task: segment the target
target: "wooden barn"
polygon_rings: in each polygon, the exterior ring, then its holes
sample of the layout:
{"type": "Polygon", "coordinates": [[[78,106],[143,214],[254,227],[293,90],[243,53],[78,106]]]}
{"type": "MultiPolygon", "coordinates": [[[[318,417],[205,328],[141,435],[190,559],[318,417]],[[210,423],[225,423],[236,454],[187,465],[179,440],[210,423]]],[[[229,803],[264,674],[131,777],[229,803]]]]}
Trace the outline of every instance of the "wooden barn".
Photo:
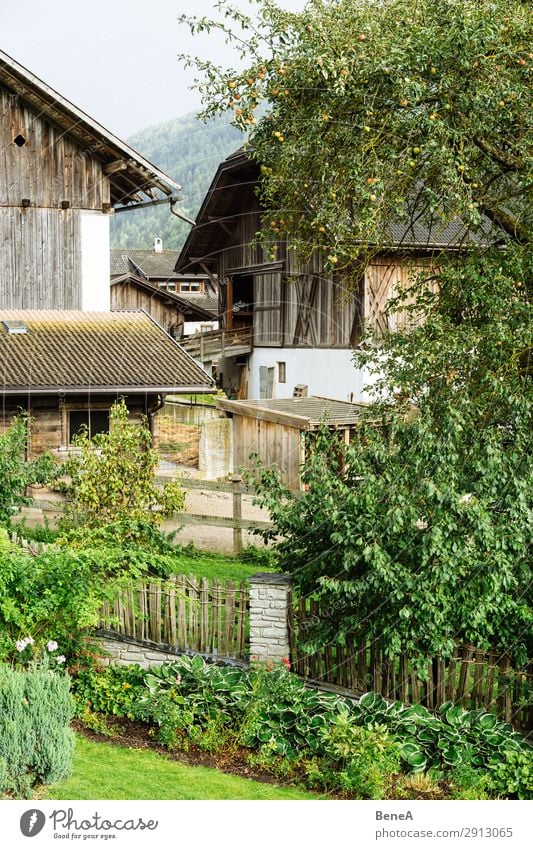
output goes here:
{"type": "MultiPolygon", "coordinates": [[[[68,450],[74,433],[85,423],[92,434],[109,428],[109,406],[119,397],[124,397],[133,415],[147,414],[157,443],[156,411],[161,408],[166,393],[203,393],[212,391],[212,380],[166,331],[178,336],[189,305],[172,293],[164,293],[144,280],[116,280],[112,298],[119,311],[110,313],[110,273],[109,216],[117,211],[163,202],[175,205],[179,187],[173,180],[7,55],[0,51],[0,304],[1,428],[7,427],[17,410],[26,410],[33,418],[30,452],[68,450]],[[120,310],[125,299],[137,312],[120,310]]],[[[206,319],[210,315],[198,306],[193,316],[206,319]]]]}
{"type": "Polygon", "coordinates": [[[0,358],[2,377],[0,430],[6,429],[17,411],[25,410],[32,418],[29,452],[32,456],[49,450],[59,457],[71,447],[73,437],[84,424],[92,435],[109,430],[109,408],[120,396],[124,398],[133,419],[145,415],[149,421],[155,447],[158,441],[157,410],[161,408],[166,394],[203,393],[213,391],[210,379],[192,358],[144,312],[100,312],[48,310],[0,311],[0,358]]]}
{"type": "Polygon", "coordinates": [[[0,309],[44,309],[109,310],[109,219],[112,212],[164,200],[175,205],[180,187],[172,179],[6,54],[0,51],[0,309]]]}
{"type": "Polygon", "coordinates": [[[262,211],[256,193],[259,175],[258,165],[240,150],[220,165],[176,265],[176,272],[208,272],[219,285],[222,326],[218,333],[205,334],[201,340],[193,338],[184,343],[193,356],[209,366],[216,365],[222,377],[222,384],[231,397],[241,399],[287,398],[301,392],[344,400],[364,400],[363,387],[365,375],[353,368],[352,351],[359,343],[365,326],[373,325],[382,330],[402,322],[404,315],[386,316],[385,306],[390,297],[407,284],[414,269],[430,262],[435,253],[461,240],[465,228],[449,227],[439,233],[431,233],[421,224],[391,228],[391,249],[376,258],[347,290],[341,280],[324,273],[321,255],[315,254],[307,265],[301,266],[285,242],[278,242],[277,260],[273,263],[255,237],[261,228],[262,211]]]}

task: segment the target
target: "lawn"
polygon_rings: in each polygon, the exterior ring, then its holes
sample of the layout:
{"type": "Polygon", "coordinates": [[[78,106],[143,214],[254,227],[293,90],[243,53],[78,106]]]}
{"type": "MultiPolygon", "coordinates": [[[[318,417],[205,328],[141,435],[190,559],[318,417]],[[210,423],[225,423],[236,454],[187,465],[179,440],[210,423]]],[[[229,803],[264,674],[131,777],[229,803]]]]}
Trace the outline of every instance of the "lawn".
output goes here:
{"type": "Polygon", "coordinates": [[[194,575],[199,578],[204,577],[210,581],[214,580],[239,582],[247,580],[253,573],[271,571],[269,567],[257,562],[249,562],[242,559],[226,556],[201,552],[190,555],[186,552],[176,555],[176,574],[194,575]]]}
{"type": "Polygon", "coordinates": [[[317,797],[296,788],[289,787],[285,788],[227,774],[215,769],[185,765],[169,759],[152,751],[124,748],[108,743],[95,743],[77,735],[73,775],[67,780],[49,787],[44,798],[58,800],[138,800],[150,799],[171,800],[293,800],[316,799],[317,797]]]}

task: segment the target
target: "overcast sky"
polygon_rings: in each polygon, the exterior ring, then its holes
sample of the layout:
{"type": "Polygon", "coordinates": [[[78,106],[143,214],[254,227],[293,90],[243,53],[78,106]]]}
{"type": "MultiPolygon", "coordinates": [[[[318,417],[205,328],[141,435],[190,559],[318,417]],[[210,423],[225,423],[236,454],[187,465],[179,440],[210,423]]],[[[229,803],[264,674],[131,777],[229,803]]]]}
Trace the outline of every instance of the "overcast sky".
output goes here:
{"type": "MultiPolygon", "coordinates": [[[[213,56],[223,65],[233,65],[232,53],[219,35],[191,37],[186,27],[178,24],[178,17],[185,12],[210,15],[216,14],[211,0],[73,0],[0,0],[0,48],[123,139],[147,125],[171,119],[199,108],[198,94],[188,89],[194,75],[192,71],[185,72],[176,57],[181,52],[213,56]]],[[[303,0],[281,0],[282,7],[296,9],[303,7],[303,0]]],[[[245,0],[240,0],[238,5],[251,10],[245,0]]]]}

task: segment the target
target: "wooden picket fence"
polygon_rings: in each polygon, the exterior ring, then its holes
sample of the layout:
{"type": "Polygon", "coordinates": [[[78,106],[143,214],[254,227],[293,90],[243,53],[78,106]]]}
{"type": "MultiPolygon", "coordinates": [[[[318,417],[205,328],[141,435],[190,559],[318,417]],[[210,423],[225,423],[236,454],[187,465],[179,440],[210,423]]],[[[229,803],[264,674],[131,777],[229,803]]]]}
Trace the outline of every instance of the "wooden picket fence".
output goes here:
{"type": "Polygon", "coordinates": [[[102,610],[100,627],[112,630],[129,637],[171,646],[180,650],[193,651],[220,657],[241,660],[248,655],[249,603],[249,589],[246,581],[237,586],[232,581],[222,582],[217,580],[210,582],[206,578],[198,579],[194,576],[178,575],[168,580],[133,584],[122,591],[121,595],[113,605],[106,604],[102,610]]]}
{"type": "Polygon", "coordinates": [[[343,644],[331,644],[315,654],[307,654],[299,646],[299,634],[303,634],[310,619],[321,614],[317,600],[300,599],[288,609],[292,669],[306,679],[325,682],[350,690],[356,694],[372,690],[391,700],[400,700],[405,703],[421,703],[433,711],[448,700],[468,708],[485,708],[518,728],[529,730],[533,728],[533,705],[531,699],[533,688],[533,666],[521,669],[513,668],[510,657],[500,652],[485,652],[469,645],[457,646],[451,659],[434,658],[428,661],[427,677],[421,679],[411,661],[405,653],[393,659],[386,658],[380,640],[363,636],[356,642],[348,640],[343,644]]]}

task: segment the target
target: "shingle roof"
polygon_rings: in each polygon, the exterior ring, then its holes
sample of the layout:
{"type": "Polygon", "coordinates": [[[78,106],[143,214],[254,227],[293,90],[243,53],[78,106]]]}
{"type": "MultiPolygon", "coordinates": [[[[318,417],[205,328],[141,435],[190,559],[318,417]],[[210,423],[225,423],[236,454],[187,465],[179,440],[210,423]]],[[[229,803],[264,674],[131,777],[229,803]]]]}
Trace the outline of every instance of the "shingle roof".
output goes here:
{"type": "Polygon", "coordinates": [[[217,405],[222,409],[235,415],[241,415],[264,420],[280,421],[303,430],[314,430],[323,422],[332,427],[343,427],[355,424],[360,420],[362,412],[366,409],[367,405],[348,402],[316,396],[307,397],[282,399],[268,399],[237,401],[222,399],[217,399],[217,405]]]}
{"type": "Polygon", "coordinates": [[[0,393],[61,391],[77,393],[89,392],[207,392],[212,390],[212,381],[203,369],[154,321],[144,311],[92,312],[48,310],[40,311],[19,311],[0,311],[0,393]],[[24,333],[8,333],[4,321],[20,321],[28,330],[24,333]]]}

